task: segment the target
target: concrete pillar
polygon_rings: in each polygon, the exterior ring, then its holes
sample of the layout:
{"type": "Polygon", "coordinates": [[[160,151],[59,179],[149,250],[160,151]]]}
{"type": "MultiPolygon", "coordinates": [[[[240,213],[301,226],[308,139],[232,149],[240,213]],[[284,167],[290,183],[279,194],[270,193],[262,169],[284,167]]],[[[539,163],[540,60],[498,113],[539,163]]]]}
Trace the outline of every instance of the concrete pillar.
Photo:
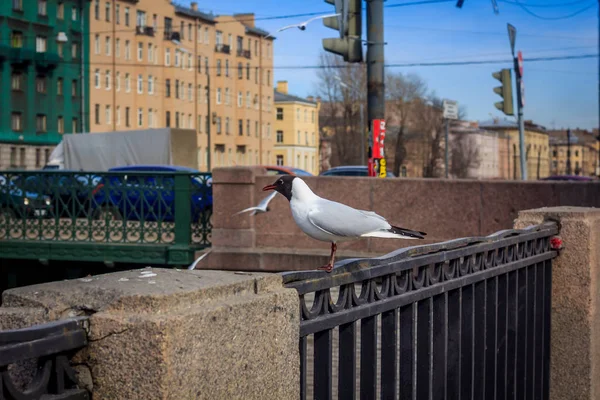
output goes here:
{"type": "Polygon", "coordinates": [[[600,209],[592,208],[556,207],[521,211],[515,223],[515,228],[521,228],[548,220],[558,221],[564,248],[553,262],[552,295],[550,398],[554,400],[570,399],[589,400],[600,398],[600,324],[600,209]]]}
{"type": "Polygon", "coordinates": [[[280,275],[215,271],[195,271],[147,268],[19,288],[5,291],[0,309],[0,329],[16,329],[48,321],[89,314],[89,345],[75,355],[73,361],[79,373],[80,384],[90,390],[94,399],[166,400],[195,399],[299,399],[299,305],[297,291],[283,288],[280,275]]]}

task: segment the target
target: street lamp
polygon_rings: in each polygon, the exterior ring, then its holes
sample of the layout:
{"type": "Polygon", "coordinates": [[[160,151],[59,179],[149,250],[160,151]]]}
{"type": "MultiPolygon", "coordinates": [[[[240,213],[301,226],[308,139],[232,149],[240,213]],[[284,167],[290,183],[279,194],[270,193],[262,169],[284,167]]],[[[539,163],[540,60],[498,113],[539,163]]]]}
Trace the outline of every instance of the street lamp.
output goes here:
{"type": "MultiPolygon", "coordinates": [[[[360,145],[361,153],[361,165],[365,165],[366,162],[365,157],[365,150],[364,135],[365,131],[364,122],[364,106],[363,101],[359,98],[360,110],[360,129],[361,141],[360,145]]],[[[334,78],[338,81],[340,85],[348,89],[355,94],[360,94],[360,90],[354,86],[350,86],[343,82],[340,77],[336,75],[334,78]]]]}

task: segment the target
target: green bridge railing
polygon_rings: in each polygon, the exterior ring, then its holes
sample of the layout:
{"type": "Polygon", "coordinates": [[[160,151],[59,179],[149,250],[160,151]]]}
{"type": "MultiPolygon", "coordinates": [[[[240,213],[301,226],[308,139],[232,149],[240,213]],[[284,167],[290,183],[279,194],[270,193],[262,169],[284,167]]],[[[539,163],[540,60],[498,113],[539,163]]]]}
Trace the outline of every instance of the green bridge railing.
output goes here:
{"type": "Polygon", "coordinates": [[[212,206],[212,176],[206,173],[170,172],[118,172],[2,171],[0,178],[0,258],[52,260],[65,260],[182,265],[192,263],[196,251],[210,246],[212,206]]]}

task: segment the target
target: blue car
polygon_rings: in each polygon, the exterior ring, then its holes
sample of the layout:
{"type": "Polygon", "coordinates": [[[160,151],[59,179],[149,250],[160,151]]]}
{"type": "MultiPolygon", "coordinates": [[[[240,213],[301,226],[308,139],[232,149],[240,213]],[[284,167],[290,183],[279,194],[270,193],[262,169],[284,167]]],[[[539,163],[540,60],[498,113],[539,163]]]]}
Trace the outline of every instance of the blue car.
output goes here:
{"type": "Polygon", "coordinates": [[[109,169],[108,174],[100,180],[91,194],[91,212],[94,217],[100,219],[173,222],[175,217],[175,175],[170,173],[188,173],[191,186],[191,212],[192,222],[198,222],[207,211],[212,212],[212,178],[194,169],[178,166],[150,165],[138,165],[134,166],[117,167],[109,169]]]}

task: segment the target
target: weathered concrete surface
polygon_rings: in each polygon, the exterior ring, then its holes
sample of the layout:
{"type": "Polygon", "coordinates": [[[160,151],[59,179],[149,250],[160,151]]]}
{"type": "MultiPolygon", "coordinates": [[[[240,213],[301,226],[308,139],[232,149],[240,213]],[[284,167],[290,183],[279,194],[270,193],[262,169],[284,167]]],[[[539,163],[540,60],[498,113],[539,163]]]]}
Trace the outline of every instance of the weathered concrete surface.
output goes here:
{"type": "Polygon", "coordinates": [[[576,399],[600,399],[600,393],[600,307],[600,209],[592,208],[556,207],[521,211],[515,224],[515,228],[521,228],[548,220],[558,221],[560,228],[560,236],[563,240],[564,248],[553,262],[551,357],[551,400],[576,399]]]}
{"type": "Polygon", "coordinates": [[[93,399],[299,399],[299,362],[298,347],[299,309],[297,291],[282,288],[280,275],[211,271],[186,271],[167,269],[147,269],[115,273],[80,279],[19,288],[4,292],[0,320],[4,329],[22,326],[22,321],[32,315],[37,319],[54,320],[82,314],[90,315],[90,345],[76,355],[74,360],[91,371],[93,399]]]}

